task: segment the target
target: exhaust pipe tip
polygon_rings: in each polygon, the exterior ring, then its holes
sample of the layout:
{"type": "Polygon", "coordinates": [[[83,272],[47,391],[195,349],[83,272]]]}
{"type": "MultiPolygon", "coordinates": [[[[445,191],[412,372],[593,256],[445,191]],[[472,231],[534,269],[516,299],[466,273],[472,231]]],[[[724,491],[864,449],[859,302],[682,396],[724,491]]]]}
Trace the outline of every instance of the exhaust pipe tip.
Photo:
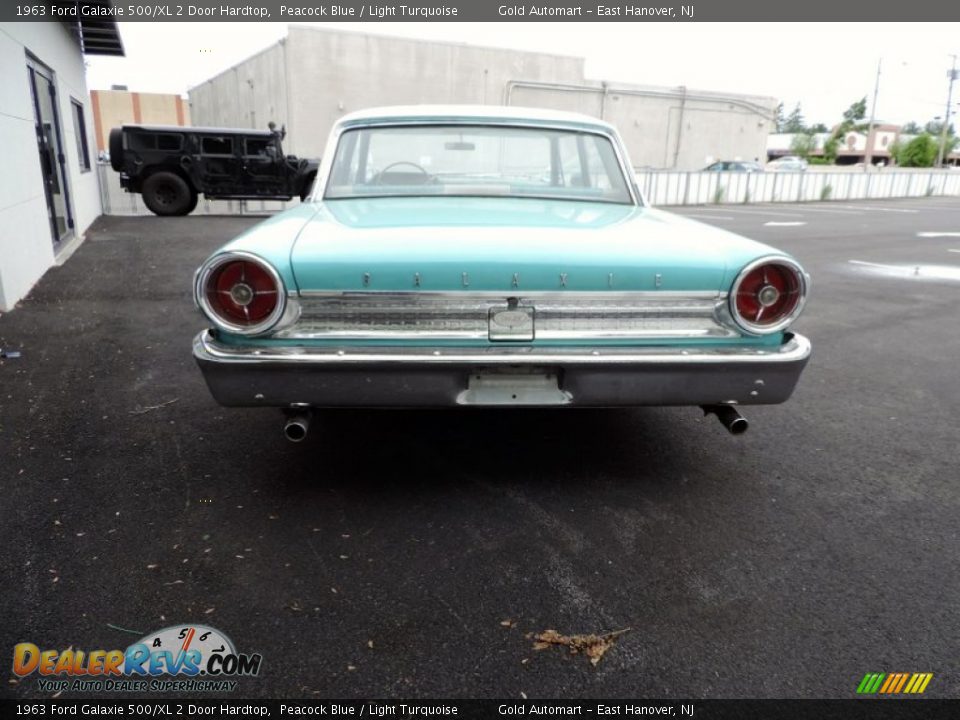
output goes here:
{"type": "Polygon", "coordinates": [[[716,405],[714,406],[702,406],[704,414],[714,414],[725,428],[733,435],[740,435],[745,433],[749,427],[749,421],[740,414],[735,407],[728,405],[716,405]]]}
{"type": "Polygon", "coordinates": [[[311,415],[309,411],[297,412],[289,415],[284,425],[283,430],[284,435],[288,441],[296,443],[301,442],[306,439],[309,428],[311,415]]]}
{"type": "Polygon", "coordinates": [[[736,435],[745,433],[749,427],[749,422],[745,417],[740,416],[727,423],[725,421],[724,425],[731,434],[736,435]]]}

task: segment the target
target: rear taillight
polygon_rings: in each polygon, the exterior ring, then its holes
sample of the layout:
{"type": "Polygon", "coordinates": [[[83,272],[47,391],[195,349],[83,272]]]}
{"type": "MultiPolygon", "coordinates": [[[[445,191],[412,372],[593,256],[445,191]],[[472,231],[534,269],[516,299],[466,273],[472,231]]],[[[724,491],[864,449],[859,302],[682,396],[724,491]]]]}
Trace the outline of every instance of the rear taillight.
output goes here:
{"type": "Polygon", "coordinates": [[[246,335],[261,334],[274,327],[283,315],[286,302],[284,286],[278,274],[268,263],[250,254],[234,252],[214,257],[199,270],[195,291],[198,306],[212,322],[226,331],[246,335]]]}
{"type": "Polygon", "coordinates": [[[742,270],[734,283],[730,297],[730,311],[737,325],[750,334],[768,334],[781,331],[796,319],[803,307],[807,290],[807,277],[799,264],[789,258],[778,257],[758,259],[742,270]]]}

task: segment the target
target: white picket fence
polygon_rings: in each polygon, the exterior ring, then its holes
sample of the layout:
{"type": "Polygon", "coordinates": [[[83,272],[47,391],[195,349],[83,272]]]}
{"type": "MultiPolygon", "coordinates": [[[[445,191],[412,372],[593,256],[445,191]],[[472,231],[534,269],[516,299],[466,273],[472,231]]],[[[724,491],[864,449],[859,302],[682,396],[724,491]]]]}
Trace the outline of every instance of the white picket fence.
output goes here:
{"type": "Polygon", "coordinates": [[[872,172],[695,172],[651,171],[635,173],[639,186],[650,203],[655,206],[818,201],[898,198],[955,195],[960,195],[960,171],[942,170],[919,171],[886,169],[872,172]]]}
{"type": "MultiPolygon", "coordinates": [[[[873,199],[960,195],[960,171],[941,170],[919,171],[886,169],[874,172],[763,172],[759,173],[725,172],[644,171],[636,173],[636,179],[648,202],[656,206],[727,204],[873,199]]],[[[98,164],[97,169],[99,175],[103,212],[108,215],[150,215],[139,194],[126,193],[119,185],[119,174],[105,164],[98,164]]],[[[298,198],[288,202],[272,201],[212,201],[201,198],[194,215],[269,215],[299,203],[298,198]]]]}

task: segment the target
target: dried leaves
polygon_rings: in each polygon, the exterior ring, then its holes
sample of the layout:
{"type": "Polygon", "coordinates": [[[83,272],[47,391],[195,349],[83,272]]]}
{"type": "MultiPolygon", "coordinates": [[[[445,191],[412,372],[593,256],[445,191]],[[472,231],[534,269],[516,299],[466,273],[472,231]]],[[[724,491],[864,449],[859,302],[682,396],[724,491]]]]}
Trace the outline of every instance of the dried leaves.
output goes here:
{"type": "Polygon", "coordinates": [[[563,635],[552,629],[536,634],[527,635],[535,641],[533,650],[543,650],[556,645],[569,647],[572,655],[584,652],[595,667],[606,652],[614,645],[616,638],[625,633],[629,632],[631,627],[599,635],[594,634],[578,635],[563,635]]]}

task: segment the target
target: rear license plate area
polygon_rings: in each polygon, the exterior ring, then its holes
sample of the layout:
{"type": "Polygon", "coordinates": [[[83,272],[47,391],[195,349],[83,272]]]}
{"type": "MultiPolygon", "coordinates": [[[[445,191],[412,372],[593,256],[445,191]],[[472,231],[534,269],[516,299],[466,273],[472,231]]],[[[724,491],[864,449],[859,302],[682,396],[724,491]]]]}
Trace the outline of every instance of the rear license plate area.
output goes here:
{"type": "Polygon", "coordinates": [[[458,395],[457,402],[461,405],[505,406],[548,406],[565,405],[571,403],[571,395],[559,388],[559,374],[556,370],[529,368],[484,370],[470,372],[467,388],[458,395]]]}

